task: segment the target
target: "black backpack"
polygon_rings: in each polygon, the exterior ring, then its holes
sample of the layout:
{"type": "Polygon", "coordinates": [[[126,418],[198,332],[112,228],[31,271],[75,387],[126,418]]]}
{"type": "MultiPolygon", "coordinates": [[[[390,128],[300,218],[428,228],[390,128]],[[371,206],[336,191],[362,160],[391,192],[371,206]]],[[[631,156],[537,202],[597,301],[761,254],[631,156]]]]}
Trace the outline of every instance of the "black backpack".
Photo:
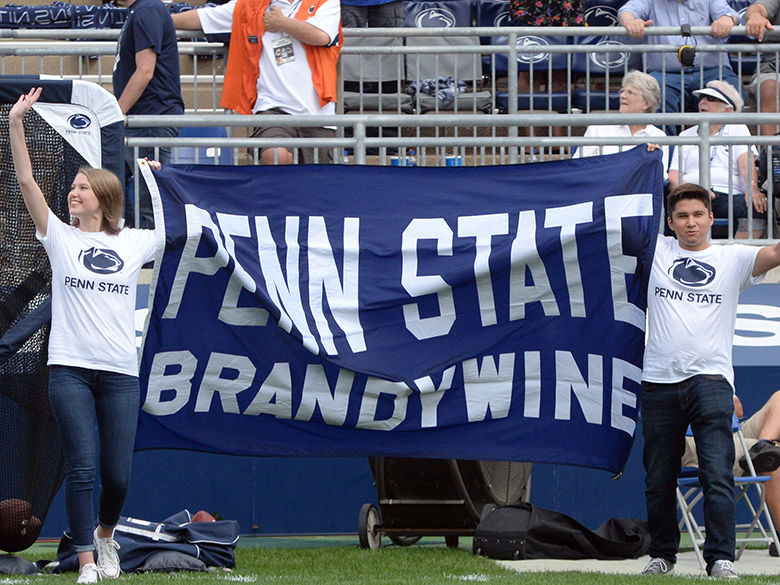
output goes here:
{"type": "Polygon", "coordinates": [[[599,559],[604,560],[634,558],[647,554],[650,540],[646,522],[632,519],[610,519],[594,532],[564,514],[534,507],[529,502],[495,508],[484,516],[475,529],[473,544],[474,554],[503,560],[540,559],[599,559]]]}

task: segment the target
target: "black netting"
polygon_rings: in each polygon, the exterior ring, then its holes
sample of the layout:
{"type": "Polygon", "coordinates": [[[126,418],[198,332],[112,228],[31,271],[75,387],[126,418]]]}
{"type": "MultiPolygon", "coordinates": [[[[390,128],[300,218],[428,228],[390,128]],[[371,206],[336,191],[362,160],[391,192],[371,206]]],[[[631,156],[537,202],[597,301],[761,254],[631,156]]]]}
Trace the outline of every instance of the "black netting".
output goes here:
{"type": "MultiPolygon", "coordinates": [[[[63,479],[62,456],[57,428],[48,401],[47,341],[49,328],[47,324],[36,330],[19,349],[6,358],[0,358],[0,550],[15,552],[29,547],[38,536],[51,502],[63,479]]],[[[11,104],[0,104],[0,340],[12,328],[38,317],[34,312],[47,302],[50,292],[50,266],[44,250],[35,237],[34,225],[26,209],[16,180],[8,140],[8,114],[11,104]]],[[[25,119],[25,129],[35,177],[52,209],[62,220],[67,220],[67,193],[78,168],[86,161],[34,111],[30,110],[25,119]]]]}

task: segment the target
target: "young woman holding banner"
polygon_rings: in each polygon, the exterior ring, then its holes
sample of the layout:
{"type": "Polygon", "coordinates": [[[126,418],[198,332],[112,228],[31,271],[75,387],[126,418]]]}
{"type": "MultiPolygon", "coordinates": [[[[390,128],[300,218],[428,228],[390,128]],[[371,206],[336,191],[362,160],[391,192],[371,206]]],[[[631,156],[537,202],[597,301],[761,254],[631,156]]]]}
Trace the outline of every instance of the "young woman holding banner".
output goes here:
{"type": "Polygon", "coordinates": [[[136,284],[142,266],[153,259],[160,243],[154,231],[122,228],[123,192],[118,178],[108,170],[82,167],[75,176],[68,197],[71,225],[64,223],[51,211],[34,176],[25,138],[23,119],[41,95],[42,88],[34,88],[19,98],[9,113],[9,133],[14,166],[24,202],[36,227],[36,236],[45,248],[52,266],[52,320],[48,354],[50,403],[59,428],[65,460],[66,484],[66,509],[70,534],[78,554],[80,567],[78,583],[96,583],[101,578],[116,578],[120,572],[118,545],[113,539],[113,529],[118,521],[128,488],[140,397],[134,318],[136,284]],[[95,420],[98,426],[101,479],[98,519],[100,525],[94,530],[93,491],[96,465],[95,420]]]}

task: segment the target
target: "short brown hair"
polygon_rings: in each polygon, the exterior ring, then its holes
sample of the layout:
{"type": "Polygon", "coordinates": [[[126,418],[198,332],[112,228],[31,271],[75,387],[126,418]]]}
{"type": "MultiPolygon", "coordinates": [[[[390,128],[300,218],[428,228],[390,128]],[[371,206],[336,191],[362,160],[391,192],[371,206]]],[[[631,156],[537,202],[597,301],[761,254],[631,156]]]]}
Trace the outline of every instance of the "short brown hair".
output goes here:
{"type": "MultiPolygon", "coordinates": [[[[114,235],[121,231],[120,223],[123,213],[124,195],[122,186],[117,176],[109,170],[82,166],[77,171],[85,175],[97,199],[103,215],[102,230],[109,234],[114,235]]],[[[78,219],[74,218],[73,225],[78,227],[78,219]]]]}
{"type": "Polygon", "coordinates": [[[701,201],[705,206],[710,214],[712,211],[712,207],[710,194],[707,190],[700,186],[692,183],[684,183],[679,185],[670,192],[667,197],[667,213],[670,218],[676,205],[680,201],[686,199],[691,199],[701,201]]]}

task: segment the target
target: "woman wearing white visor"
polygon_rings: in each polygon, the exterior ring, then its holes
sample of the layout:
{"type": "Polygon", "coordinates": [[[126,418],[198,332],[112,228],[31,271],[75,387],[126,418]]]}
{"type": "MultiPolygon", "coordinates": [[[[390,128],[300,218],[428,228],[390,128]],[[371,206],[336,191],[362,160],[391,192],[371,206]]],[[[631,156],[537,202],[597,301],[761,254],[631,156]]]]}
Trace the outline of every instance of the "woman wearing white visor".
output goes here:
{"type": "MultiPolygon", "coordinates": [[[[745,144],[729,145],[711,145],[710,150],[710,185],[702,185],[699,179],[699,145],[679,145],[672,154],[669,172],[669,184],[670,190],[682,183],[695,183],[709,189],[712,197],[712,207],[715,218],[729,218],[729,193],[731,190],[733,220],[736,224],[735,238],[748,238],[748,214],[752,211],[752,236],[759,239],[766,230],[767,197],[759,190],[755,165],[756,149],[748,144],[751,133],[745,124],[711,124],[709,130],[710,137],[746,137],[745,144]]],[[[699,113],[741,112],[743,100],[739,92],[729,83],[719,80],[708,82],[705,88],[692,92],[699,98],[699,113]]],[[[700,136],[699,125],[687,129],[680,133],[681,137],[700,136]]]]}

